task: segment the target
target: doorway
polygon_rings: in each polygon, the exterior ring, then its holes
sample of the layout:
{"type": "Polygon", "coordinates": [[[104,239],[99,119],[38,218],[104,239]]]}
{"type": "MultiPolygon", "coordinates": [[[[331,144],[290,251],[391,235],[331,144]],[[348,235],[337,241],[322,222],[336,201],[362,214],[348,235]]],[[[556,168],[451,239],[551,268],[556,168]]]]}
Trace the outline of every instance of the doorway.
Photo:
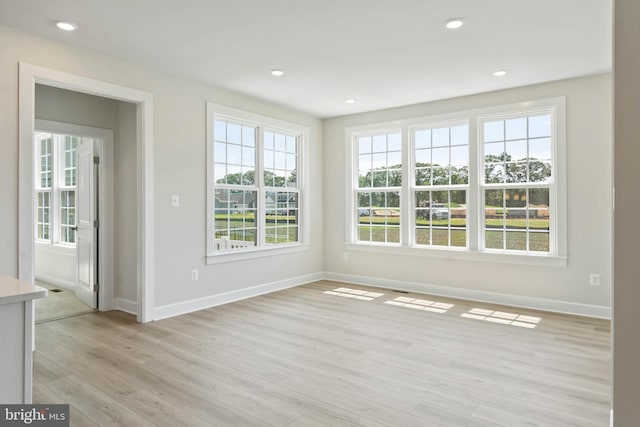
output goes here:
{"type": "MultiPolygon", "coordinates": [[[[34,191],[35,201],[34,224],[34,255],[36,284],[49,290],[49,297],[35,303],[35,319],[37,323],[69,317],[93,311],[101,307],[109,307],[109,296],[114,294],[114,278],[113,164],[114,138],[111,130],[40,119],[36,119],[34,137],[34,191]]],[[[36,116],[48,116],[47,104],[55,104],[59,116],[62,109],[67,115],[66,119],[82,120],[73,114],[73,110],[64,108],[66,91],[38,85],[36,92],[36,116]]],[[[94,101],[86,95],[75,102],[80,104],[94,101]]],[[[79,105],[84,110],[91,110],[90,105],[79,105]]]]}
{"type": "Polygon", "coordinates": [[[19,162],[20,166],[19,187],[19,279],[34,284],[35,276],[35,229],[34,225],[35,199],[33,194],[34,188],[34,159],[35,153],[33,141],[34,131],[35,91],[37,83],[82,94],[87,94],[132,104],[134,113],[135,168],[134,173],[136,177],[134,185],[127,183],[134,191],[136,207],[134,222],[137,230],[133,239],[132,249],[138,256],[135,267],[135,292],[137,297],[134,303],[125,301],[119,306],[113,295],[102,294],[98,302],[100,311],[116,308],[135,313],[140,323],[152,320],[153,294],[151,284],[153,280],[153,225],[152,120],[152,97],[149,93],[25,63],[20,63],[19,120],[19,162]]]}

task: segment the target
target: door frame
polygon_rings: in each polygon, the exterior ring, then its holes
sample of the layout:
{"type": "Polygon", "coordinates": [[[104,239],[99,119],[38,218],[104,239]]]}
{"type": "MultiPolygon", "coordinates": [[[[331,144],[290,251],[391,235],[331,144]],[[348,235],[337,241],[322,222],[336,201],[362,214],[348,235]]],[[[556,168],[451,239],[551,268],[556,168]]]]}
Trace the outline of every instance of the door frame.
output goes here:
{"type": "Polygon", "coordinates": [[[100,290],[98,294],[98,306],[100,311],[107,311],[115,308],[114,257],[114,138],[114,130],[71,124],[63,122],[39,119],[34,119],[34,129],[57,134],[69,134],[75,136],[93,138],[99,140],[97,155],[100,159],[99,165],[97,202],[100,222],[99,232],[98,262],[99,268],[97,280],[100,285],[100,290]]]}
{"type": "Polygon", "coordinates": [[[34,152],[33,141],[35,113],[35,84],[42,84],[68,90],[132,103],[136,104],[137,200],[137,232],[136,241],[138,261],[137,266],[137,321],[145,323],[153,320],[154,243],[153,174],[153,97],[151,93],[31,64],[19,62],[19,210],[18,232],[19,266],[19,279],[29,283],[34,283],[34,199],[33,195],[34,181],[34,152]]]}

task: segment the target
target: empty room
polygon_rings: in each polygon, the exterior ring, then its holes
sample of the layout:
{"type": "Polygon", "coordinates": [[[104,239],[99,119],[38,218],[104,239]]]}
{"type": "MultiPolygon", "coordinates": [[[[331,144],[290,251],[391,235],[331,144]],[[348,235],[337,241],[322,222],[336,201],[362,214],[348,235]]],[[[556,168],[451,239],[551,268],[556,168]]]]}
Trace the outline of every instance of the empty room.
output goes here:
{"type": "Polygon", "coordinates": [[[0,404],[7,423],[45,412],[74,426],[633,426],[638,416],[638,262],[635,258],[640,185],[635,185],[640,91],[635,78],[640,71],[637,24],[640,8],[633,0],[451,1],[188,1],[0,0],[0,189],[4,206],[0,213],[0,311],[3,371],[0,375],[0,404]]]}

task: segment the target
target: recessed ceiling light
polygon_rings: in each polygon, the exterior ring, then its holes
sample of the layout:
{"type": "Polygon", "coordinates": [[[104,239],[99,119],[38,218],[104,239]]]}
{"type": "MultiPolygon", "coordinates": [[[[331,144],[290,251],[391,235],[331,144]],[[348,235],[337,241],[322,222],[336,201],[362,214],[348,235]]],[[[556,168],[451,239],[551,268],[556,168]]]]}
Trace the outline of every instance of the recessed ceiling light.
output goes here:
{"type": "Polygon", "coordinates": [[[348,104],[354,104],[355,102],[355,100],[353,99],[348,99],[344,101],[348,104]]]}
{"type": "Polygon", "coordinates": [[[278,69],[272,69],[271,72],[272,75],[278,77],[283,76],[284,74],[284,72],[282,70],[278,69]]]}
{"type": "Polygon", "coordinates": [[[68,22],[66,22],[60,21],[56,23],[56,26],[60,29],[66,31],[73,31],[77,29],[78,27],[76,24],[68,22]]]}
{"type": "Polygon", "coordinates": [[[463,26],[465,21],[461,18],[451,18],[445,22],[445,27],[449,29],[457,29],[463,26]]]}
{"type": "Polygon", "coordinates": [[[507,70],[498,70],[493,73],[495,77],[502,77],[506,75],[507,74],[507,70]]]}

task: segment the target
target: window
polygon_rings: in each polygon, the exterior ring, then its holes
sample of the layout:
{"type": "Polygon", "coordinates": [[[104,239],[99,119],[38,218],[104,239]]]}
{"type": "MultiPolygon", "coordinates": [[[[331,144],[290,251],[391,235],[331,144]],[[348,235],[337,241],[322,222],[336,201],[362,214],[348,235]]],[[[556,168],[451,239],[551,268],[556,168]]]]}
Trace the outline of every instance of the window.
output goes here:
{"type": "Polygon", "coordinates": [[[208,103],[209,130],[208,135],[209,158],[208,209],[208,261],[215,262],[214,258],[221,255],[236,254],[299,246],[305,242],[302,199],[303,163],[302,155],[309,130],[300,126],[214,104],[208,103]]]}
{"type": "Polygon", "coordinates": [[[35,140],[36,158],[36,221],[36,240],[42,243],[49,243],[69,245],[75,245],[75,236],[76,164],[75,154],[79,137],[41,132],[36,134],[35,140]]]}
{"type": "Polygon", "coordinates": [[[413,155],[412,171],[414,175],[412,192],[414,199],[413,242],[417,245],[459,247],[467,247],[466,220],[466,206],[469,179],[469,126],[465,123],[460,124],[420,127],[411,129],[411,136],[413,155]]]}
{"type": "Polygon", "coordinates": [[[400,132],[359,136],[357,140],[358,158],[358,183],[356,191],[358,231],[357,235],[358,241],[400,244],[400,192],[402,185],[402,161],[401,138],[400,132]]]}
{"type": "Polygon", "coordinates": [[[447,256],[475,259],[479,256],[493,260],[498,256],[527,255],[543,255],[550,259],[557,258],[560,265],[566,257],[566,214],[565,187],[564,161],[564,97],[513,105],[393,122],[392,127],[385,123],[348,129],[348,174],[354,177],[348,191],[348,220],[346,231],[353,249],[393,247],[410,250],[412,254],[439,255],[434,249],[446,250],[447,256]]]}
{"type": "Polygon", "coordinates": [[[481,140],[484,153],[483,205],[484,217],[484,248],[489,249],[549,253],[550,249],[549,219],[550,215],[550,194],[552,179],[552,114],[545,112],[536,112],[513,117],[481,119],[482,136],[481,140]]]}

